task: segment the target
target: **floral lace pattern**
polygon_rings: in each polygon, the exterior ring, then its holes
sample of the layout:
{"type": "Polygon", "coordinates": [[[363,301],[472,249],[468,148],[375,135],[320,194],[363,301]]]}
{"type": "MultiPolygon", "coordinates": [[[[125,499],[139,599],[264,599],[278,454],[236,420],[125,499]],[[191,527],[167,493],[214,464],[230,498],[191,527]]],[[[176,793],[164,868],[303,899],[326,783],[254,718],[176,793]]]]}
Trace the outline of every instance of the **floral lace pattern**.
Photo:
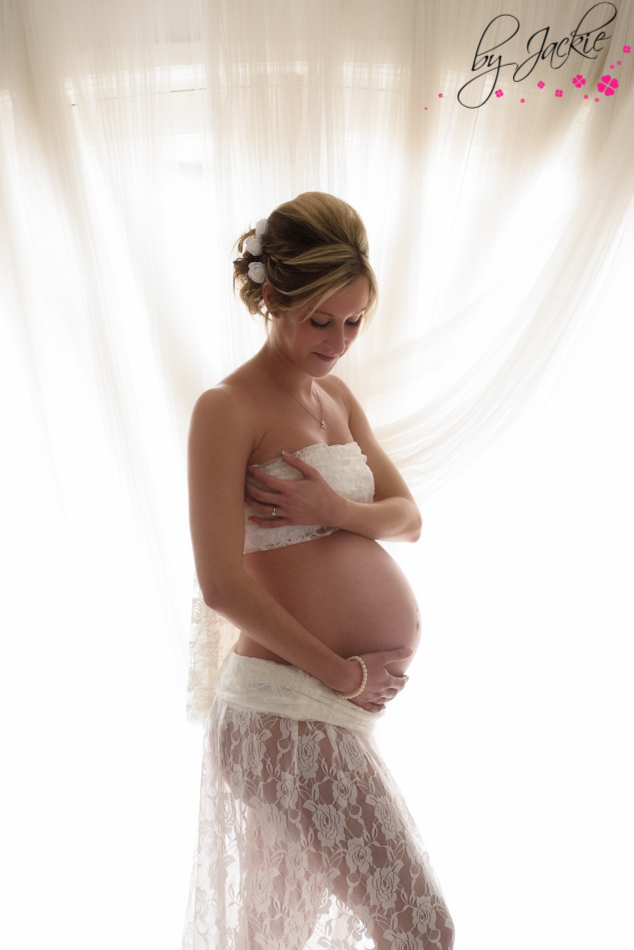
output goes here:
{"type": "MultiPolygon", "coordinates": [[[[374,494],[374,478],[365,456],[356,442],[331,445],[319,443],[305,447],[294,454],[316,468],[328,483],[340,494],[353,501],[367,503],[372,501],[374,494]]],[[[247,520],[253,509],[245,507],[245,553],[274,549],[329,534],[338,529],[322,525],[294,525],[264,528],[254,525],[247,520]]],[[[253,467],[278,478],[289,480],[299,480],[303,477],[298,470],[288,465],[279,457],[253,467]]],[[[246,479],[266,491],[265,487],[249,475],[246,479]]]]}
{"type": "Polygon", "coordinates": [[[191,722],[203,722],[213,701],[215,683],[224,660],[239,637],[240,631],[236,626],[205,604],[197,579],[195,577],[191,621],[189,647],[189,668],[187,691],[186,718],[191,722]]]}
{"type": "MultiPolygon", "coordinates": [[[[189,648],[189,671],[187,689],[187,719],[191,722],[203,722],[209,710],[214,696],[214,685],[223,661],[239,637],[239,629],[205,604],[197,578],[194,583],[189,648]]],[[[374,479],[365,457],[356,441],[340,445],[328,445],[321,443],[305,447],[294,454],[315,467],[336,491],[353,501],[371,503],[374,493],[374,479]]],[[[245,553],[260,550],[269,550],[331,534],[338,529],[321,525],[304,526],[296,525],[277,528],[260,528],[246,521],[251,510],[245,508],[245,553]]],[[[277,477],[298,480],[302,475],[279,457],[254,467],[277,477]]]]}
{"type": "Polygon", "coordinates": [[[205,724],[199,824],[182,950],[402,950],[452,950],[453,925],[420,835],[404,800],[379,753],[371,732],[362,732],[313,719],[303,720],[230,705],[216,696],[205,724]]]}

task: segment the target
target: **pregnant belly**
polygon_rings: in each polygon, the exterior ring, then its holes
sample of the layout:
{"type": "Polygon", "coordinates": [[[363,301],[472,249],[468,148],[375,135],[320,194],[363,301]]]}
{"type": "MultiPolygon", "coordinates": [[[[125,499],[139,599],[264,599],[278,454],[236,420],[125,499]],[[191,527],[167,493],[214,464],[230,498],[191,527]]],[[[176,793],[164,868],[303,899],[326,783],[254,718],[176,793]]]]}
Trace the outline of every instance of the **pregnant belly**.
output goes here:
{"type": "MultiPolygon", "coordinates": [[[[419,612],[413,592],[401,569],[385,550],[375,541],[340,530],[326,537],[270,551],[252,553],[244,556],[245,570],[267,590],[290,614],[338,655],[347,656],[404,647],[416,650],[420,639],[419,612]]],[[[287,662],[242,633],[235,649],[239,654],[273,660],[282,663],[287,662]]],[[[389,669],[393,674],[403,673],[412,661],[414,653],[410,658],[390,664],[389,669]]]]}

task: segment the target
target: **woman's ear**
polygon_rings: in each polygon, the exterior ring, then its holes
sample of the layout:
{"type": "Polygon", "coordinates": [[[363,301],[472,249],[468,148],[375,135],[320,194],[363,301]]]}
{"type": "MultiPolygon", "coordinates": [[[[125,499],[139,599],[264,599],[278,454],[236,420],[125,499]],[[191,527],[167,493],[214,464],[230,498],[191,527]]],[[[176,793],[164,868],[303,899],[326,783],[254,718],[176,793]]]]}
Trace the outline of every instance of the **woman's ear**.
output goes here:
{"type": "Polygon", "coordinates": [[[262,297],[264,302],[271,317],[275,317],[278,315],[270,309],[275,306],[275,295],[273,286],[269,281],[265,281],[262,286],[262,297]]]}

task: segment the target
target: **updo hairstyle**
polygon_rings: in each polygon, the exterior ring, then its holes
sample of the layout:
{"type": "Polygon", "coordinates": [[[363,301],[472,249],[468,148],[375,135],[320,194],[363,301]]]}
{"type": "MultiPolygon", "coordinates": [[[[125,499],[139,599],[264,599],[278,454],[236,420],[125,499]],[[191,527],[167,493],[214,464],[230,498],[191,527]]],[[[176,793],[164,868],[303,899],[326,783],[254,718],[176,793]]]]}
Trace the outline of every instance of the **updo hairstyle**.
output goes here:
{"type": "Polygon", "coordinates": [[[274,293],[273,311],[286,311],[300,307],[308,308],[304,319],[308,319],[324,300],[334,293],[351,285],[361,276],[367,277],[369,284],[369,297],[364,322],[368,322],[376,308],[378,297],[376,277],[368,259],[368,241],[366,231],[360,216],[349,204],[329,194],[320,192],[307,192],[281,205],[270,214],[265,232],[260,237],[262,253],[254,256],[244,246],[246,239],[255,235],[255,228],[245,232],[236,243],[240,257],[234,261],[233,287],[252,315],[260,314],[267,323],[271,319],[262,295],[263,284],[253,281],[248,274],[249,264],[261,262],[274,293]]]}

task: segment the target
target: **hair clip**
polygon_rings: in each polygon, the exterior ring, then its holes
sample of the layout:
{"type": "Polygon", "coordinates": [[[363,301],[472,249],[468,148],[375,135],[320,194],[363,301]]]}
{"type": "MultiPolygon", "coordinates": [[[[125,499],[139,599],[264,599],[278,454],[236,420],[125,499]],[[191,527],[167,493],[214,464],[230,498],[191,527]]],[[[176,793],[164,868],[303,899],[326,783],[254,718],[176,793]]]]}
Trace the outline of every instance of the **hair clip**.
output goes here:
{"type": "Polygon", "coordinates": [[[248,275],[251,280],[262,285],[266,280],[266,271],[264,265],[260,262],[251,262],[248,267],[248,275]]]}
{"type": "Polygon", "coordinates": [[[244,240],[243,248],[254,257],[260,256],[262,253],[262,244],[260,238],[256,236],[250,236],[244,240]]]}

